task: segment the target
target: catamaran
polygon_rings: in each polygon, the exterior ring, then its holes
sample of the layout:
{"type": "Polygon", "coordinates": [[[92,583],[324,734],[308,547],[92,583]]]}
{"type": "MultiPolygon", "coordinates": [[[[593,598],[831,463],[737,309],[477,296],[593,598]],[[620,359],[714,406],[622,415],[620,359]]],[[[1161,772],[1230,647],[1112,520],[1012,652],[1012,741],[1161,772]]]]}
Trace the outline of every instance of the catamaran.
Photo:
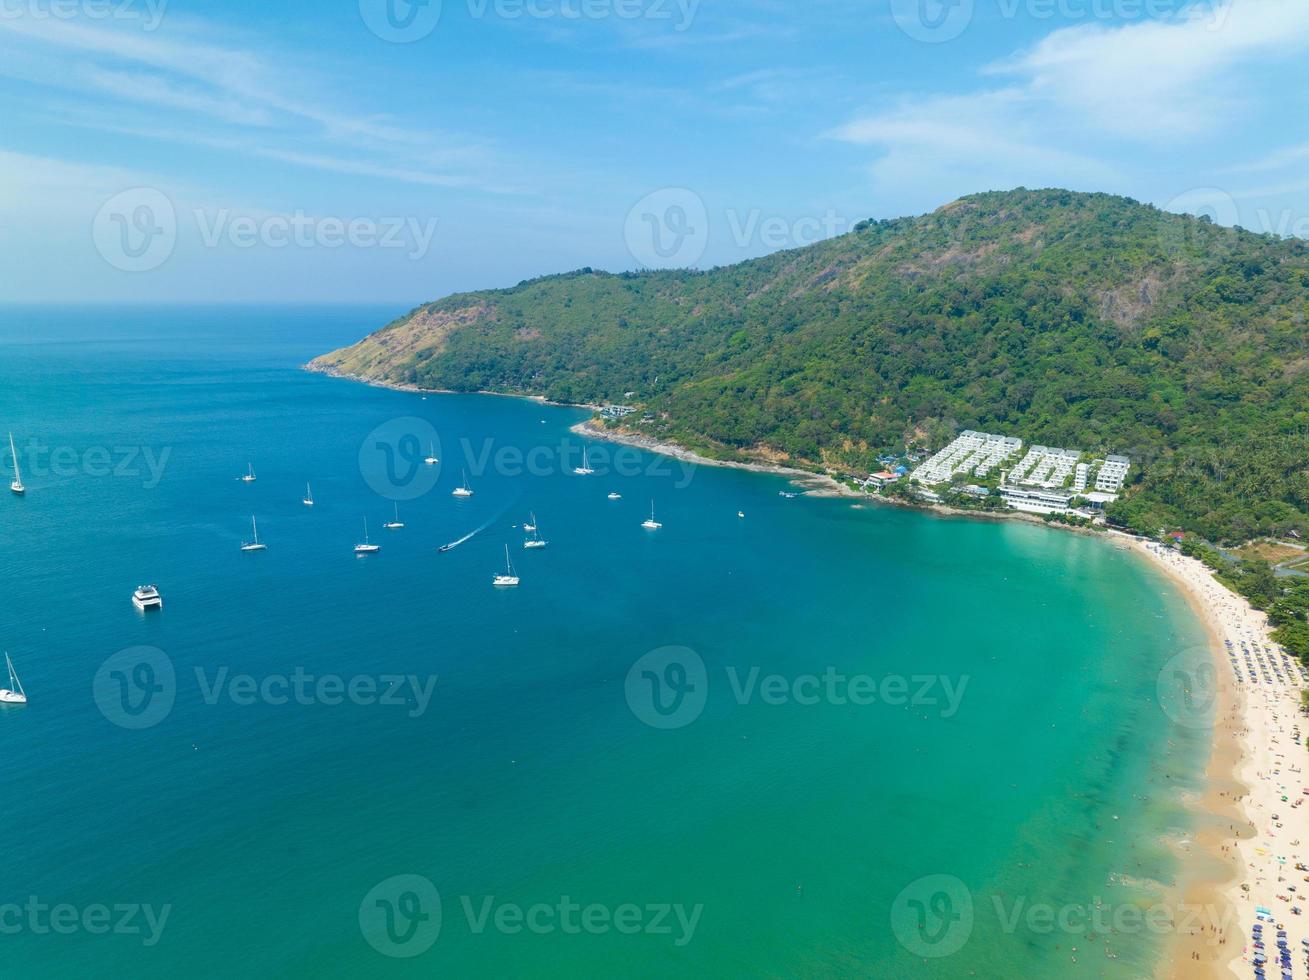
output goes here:
{"type": "Polygon", "coordinates": [[[434,443],[429,445],[429,454],[425,459],[425,464],[431,466],[439,464],[439,460],[435,453],[434,443]]]}
{"type": "Polygon", "coordinates": [[[163,603],[161,594],[155,585],[143,585],[136,588],[132,597],[133,604],[141,611],[154,610],[161,610],[163,603]]]}
{"type": "Polygon", "coordinates": [[[387,529],[401,529],[405,527],[404,523],[400,521],[398,513],[398,501],[395,504],[395,515],[393,521],[387,522],[382,526],[387,529]]]}
{"type": "Polygon", "coordinates": [[[354,546],[354,553],[357,555],[372,554],[380,551],[380,545],[373,544],[369,543],[367,523],[365,516],[363,523],[364,525],[364,542],[354,546]]]}
{"type": "Polygon", "coordinates": [[[314,502],[310,485],[307,481],[306,488],[306,494],[302,502],[305,506],[314,507],[314,502]]]}
{"type": "Polygon", "coordinates": [[[252,463],[248,463],[248,470],[246,474],[241,477],[242,482],[252,483],[256,481],[256,476],[253,470],[252,463]]]}
{"type": "Polygon", "coordinates": [[[244,552],[250,552],[266,550],[266,545],[260,542],[258,538],[256,520],[252,514],[252,528],[253,540],[249,542],[242,542],[240,550],[244,552]]]}
{"type": "Polygon", "coordinates": [[[473,492],[469,486],[466,471],[463,472],[463,484],[452,491],[453,496],[461,498],[467,498],[473,496],[473,492]]]}
{"type": "Polygon", "coordinates": [[[514,570],[510,559],[508,547],[506,543],[505,547],[506,565],[506,572],[493,574],[493,585],[496,587],[516,587],[520,584],[520,580],[514,570]]]}
{"type": "Polygon", "coordinates": [[[642,527],[651,530],[661,529],[663,525],[655,520],[654,503],[652,499],[651,506],[651,517],[642,523],[642,527]]]}
{"type": "Polygon", "coordinates": [[[27,704],[27,697],[17,676],[9,655],[6,651],[5,657],[8,673],[9,688],[0,688],[0,703],[17,704],[27,704]]]}
{"type": "Polygon", "coordinates": [[[15,447],[14,439],[11,431],[9,436],[14,472],[14,478],[10,484],[10,488],[13,493],[17,495],[23,495],[25,492],[25,487],[21,480],[21,476],[19,462],[15,447]]]}
{"type": "Polygon", "coordinates": [[[574,474],[585,476],[594,474],[595,470],[590,468],[586,448],[583,446],[583,456],[582,465],[574,469],[574,474]]]}

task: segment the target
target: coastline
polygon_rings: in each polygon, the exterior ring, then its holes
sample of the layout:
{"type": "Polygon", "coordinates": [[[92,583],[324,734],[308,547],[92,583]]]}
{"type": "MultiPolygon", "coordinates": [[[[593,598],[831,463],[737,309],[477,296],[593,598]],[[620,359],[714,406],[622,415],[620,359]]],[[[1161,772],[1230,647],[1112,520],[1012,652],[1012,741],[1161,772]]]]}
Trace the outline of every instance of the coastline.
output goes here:
{"type": "MultiPolygon", "coordinates": [[[[1297,670],[1285,671],[1286,683],[1273,690],[1239,680],[1228,657],[1228,641],[1239,653],[1243,642],[1276,651],[1265,616],[1220,584],[1202,563],[1112,528],[1101,532],[1049,522],[1030,514],[981,512],[901,500],[855,491],[830,475],[774,463],[715,459],[646,435],[602,427],[587,418],[569,429],[579,435],[625,445],[697,465],[732,468],[788,477],[809,496],[832,497],[910,508],[926,514],[982,520],[1016,520],[1083,534],[1104,533],[1150,563],[1179,590],[1206,631],[1215,669],[1215,713],[1202,797],[1186,804],[1196,818],[1196,832],[1176,848],[1182,868],[1169,900],[1180,909],[1202,909],[1198,924],[1169,938],[1156,975],[1161,980],[1227,980],[1251,969],[1250,935],[1257,905],[1272,910],[1278,925],[1267,924],[1270,949],[1276,928],[1286,928],[1293,956],[1304,956],[1301,939],[1309,940],[1309,922],[1289,912],[1300,890],[1288,892],[1286,886],[1309,875],[1294,870],[1294,863],[1302,860],[1301,841],[1309,841],[1309,804],[1292,809],[1306,783],[1299,765],[1282,774],[1287,750],[1305,751],[1290,733],[1299,731],[1299,691],[1304,685],[1297,670]],[[1278,866],[1278,848],[1287,862],[1278,866]]],[[[440,394],[457,393],[349,376],[329,368],[306,365],[306,370],[399,391],[440,394]]],[[[598,406],[556,403],[541,396],[488,391],[476,393],[527,399],[539,403],[598,411],[598,406]]]]}
{"type": "Polygon", "coordinates": [[[1306,858],[1302,845],[1309,840],[1309,808],[1291,805],[1304,798],[1304,769],[1287,753],[1305,750],[1293,738],[1302,717],[1299,700],[1303,682],[1297,670],[1283,671],[1284,681],[1240,683],[1226,644],[1232,642],[1241,671],[1246,671],[1242,643],[1276,651],[1265,615],[1225,588],[1200,561],[1126,535],[1119,535],[1181,591],[1206,629],[1216,672],[1214,725],[1203,796],[1191,806],[1198,825],[1192,840],[1180,849],[1184,869],[1174,897],[1183,907],[1203,909],[1198,928],[1174,935],[1158,978],[1238,978],[1252,969],[1251,931],[1259,906],[1269,909],[1276,924],[1264,923],[1271,957],[1276,957],[1273,934],[1284,927],[1293,958],[1303,956],[1309,927],[1303,916],[1290,913],[1306,875],[1293,867],[1306,858]]]}

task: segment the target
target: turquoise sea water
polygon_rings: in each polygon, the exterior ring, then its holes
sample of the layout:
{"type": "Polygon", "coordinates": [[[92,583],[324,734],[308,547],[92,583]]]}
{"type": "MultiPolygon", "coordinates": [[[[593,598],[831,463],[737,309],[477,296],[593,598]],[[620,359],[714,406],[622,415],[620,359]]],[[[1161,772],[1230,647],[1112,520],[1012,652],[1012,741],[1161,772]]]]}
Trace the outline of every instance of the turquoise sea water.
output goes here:
{"type": "Polygon", "coordinates": [[[1207,732],[1174,725],[1155,702],[1159,668],[1201,637],[1180,598],[1142,563],[1101,541],[1026,525],[959,521],[839,500],[781,499],[782,478],[676,464],[590,442],[595,477],[573,476],[583,443],[567,430],[583,413],[511,399],[390,392],[303,373],[297,365],[386,321],[396,311],[375,309],[6,310],[0,311],[0,420],[15,431],[29,494],[0,499],[0,645],[12,652],[31,704],[0,710],[0,973],[18,976],[380,976],[1135,977],[1148,972],[1161,940],[1138,930],[1098,939],[1031,927],[1023,911],[1149,903],[1148,882],[1174,876],[1164,839],[1187,830],[1180,795],[1197,787],[1207,732]],[[299,672],[317,677],[411,675],[435,686],[429,703],[331,703],[209,691],[221,679],[248,674],[256,685],[299,672]],[[804,677],[863,676],[894,703],[851,704],[804,677]],[[169,914],[157,937],[135,933],[117,908],[138,903],[169,914]],[[134,585],[159,583],[166,609],[143,617],[128,602],[134,585]],[[440,468],[410,470],[425,424],[439,435],[440,468]],[[507,543],[523,581],[514,592],[490,588],[507,543]],[[52,932],[32,901],[70,907],[77,923],[52,932]],[[534,510],[549,548],[526,553],[518,525],[534,510]],[[103,904],[124,928],[102,935],[83,916],[103,904]],[[268,552],[240,553],[253,513],[268,552]],[[365,515],[380,555],[354,557],[365,515]],[[483,533],[446,555],[435,548],[489,522],[483,533]],[[477,495],[465,502],[450,497],[465,468],[477,495]],[[785,679],[737,697],[751,673],[785,679]],[[404,530],[383,530],[398,495],[404,530]],[[562,905],[593,906],[589,929],[562,905]],[[662,530],[641,529],[653,498],[662,530]]]}

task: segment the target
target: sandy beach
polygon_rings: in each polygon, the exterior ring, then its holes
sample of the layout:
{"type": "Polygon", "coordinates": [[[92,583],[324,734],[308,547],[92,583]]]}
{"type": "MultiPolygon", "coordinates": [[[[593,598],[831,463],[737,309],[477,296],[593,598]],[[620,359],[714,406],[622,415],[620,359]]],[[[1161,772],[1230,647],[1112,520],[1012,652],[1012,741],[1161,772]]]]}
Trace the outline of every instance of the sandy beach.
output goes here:
{"type": "Polygon", "coordinates": [[[1198,807],[1201,826],[1190,845],[1196,871],[1183,885],[1180,900],[1189,908],[1205,908],[1194,929],[1177,937],[1174,950],[1160,975],[1167,978],[1253,977],[1258,955],[1267,956],[1266,975],[1281,977],[1279,941],[1285,942],[1293,977],[1309,975],[1309,920],[1303,914],[1309,879],[1309,780],[1304,771],[1300,692],[1306,684],[1300,666],[1271,640],[1266,616],[1217,582],[1204,564],[1158,544],[1131,539],[1133,548],[1150,560],[1183,590],[1210,632],[1216,669],[1214,747],[1206,774],[1209,788],[1198,807]]]}

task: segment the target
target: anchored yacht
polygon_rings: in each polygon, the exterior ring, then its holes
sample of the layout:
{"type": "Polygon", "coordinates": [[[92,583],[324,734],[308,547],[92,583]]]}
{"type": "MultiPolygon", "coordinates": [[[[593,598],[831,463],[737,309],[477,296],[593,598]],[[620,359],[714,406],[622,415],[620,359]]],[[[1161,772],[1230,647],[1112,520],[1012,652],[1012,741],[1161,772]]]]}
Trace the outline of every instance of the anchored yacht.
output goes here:
{"type": "Polygon", "coordinates": [[[163,603],[161,594],[155,585],[143,585],[136,588],[132,597],[133,604],[141,611],[154,610],[161,610],[163,603]]]}

